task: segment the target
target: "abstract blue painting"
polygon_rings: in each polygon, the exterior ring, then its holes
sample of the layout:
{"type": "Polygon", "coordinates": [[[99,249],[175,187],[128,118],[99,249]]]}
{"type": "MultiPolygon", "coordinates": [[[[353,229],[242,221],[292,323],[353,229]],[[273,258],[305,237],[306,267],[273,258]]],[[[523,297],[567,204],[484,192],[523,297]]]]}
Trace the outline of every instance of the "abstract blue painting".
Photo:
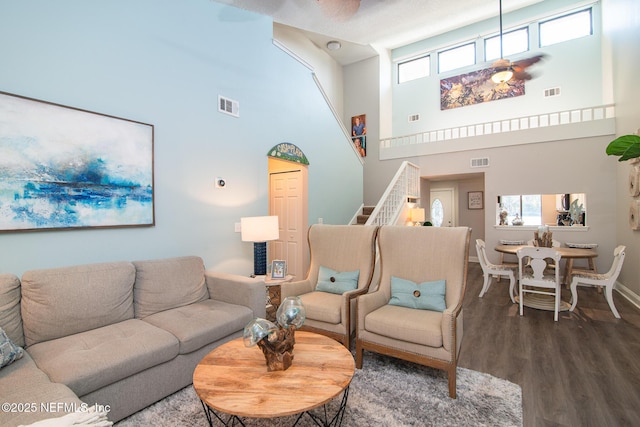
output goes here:
{"type": "Polygon", "coordinates": [[[0,92],[0,232],[52,229],[70,229],[96,227],[154,226],[153,145],[154,129],[152,125],[0,92]]]}

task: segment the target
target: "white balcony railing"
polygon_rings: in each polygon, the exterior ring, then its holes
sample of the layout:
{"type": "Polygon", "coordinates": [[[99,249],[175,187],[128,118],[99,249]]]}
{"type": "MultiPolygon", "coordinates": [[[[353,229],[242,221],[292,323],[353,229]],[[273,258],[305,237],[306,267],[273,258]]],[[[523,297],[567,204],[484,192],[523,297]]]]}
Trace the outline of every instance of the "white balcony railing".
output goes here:
{"type": "MultiPolygon", "coordinates": [[[[497,136],[501,134],[513,135],[513,132],[524,131],[539,131],[545,129],[556,130],[550,133],[554,138],[558,138],[558,131],[563,128],[574,129],[561,138],[578,137],[584,137],[583,132],[590,132],[594,134],[600,134],[611,131],[609,124],[615,117],[615,105],[604,105],[552,112],[487,122],[440,129],[436,129],[418,133],[380,139],[380,146],[381,157],[386,158],[384,152],[405,147],[419,147],[442,146],[441,142],[446,141],[451,142],[442,147],[446,151],[457,151],[458,146],[469,148],[462,144],[464,140],[485,136],[497,136]]],[[[531,141],[521,137],[512,139],[518,143],[529,142],[543,142],[536,139],[537,134],[531,141]]],[[[478,146],[474,148],[489,148],[478,146]]]]}

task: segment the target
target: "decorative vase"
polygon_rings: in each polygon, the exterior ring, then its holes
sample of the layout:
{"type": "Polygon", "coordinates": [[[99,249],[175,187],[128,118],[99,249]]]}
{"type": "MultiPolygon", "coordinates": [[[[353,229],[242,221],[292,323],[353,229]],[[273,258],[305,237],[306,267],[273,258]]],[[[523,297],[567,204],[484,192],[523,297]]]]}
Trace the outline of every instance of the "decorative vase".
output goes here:
{"type": "Polygon", "coordinates": [[[515,217],[512,221],[512,225],[517,226],[521,226],[525,223],[524,222],[519,216],[520,215],[516,213],[515,217]]]}

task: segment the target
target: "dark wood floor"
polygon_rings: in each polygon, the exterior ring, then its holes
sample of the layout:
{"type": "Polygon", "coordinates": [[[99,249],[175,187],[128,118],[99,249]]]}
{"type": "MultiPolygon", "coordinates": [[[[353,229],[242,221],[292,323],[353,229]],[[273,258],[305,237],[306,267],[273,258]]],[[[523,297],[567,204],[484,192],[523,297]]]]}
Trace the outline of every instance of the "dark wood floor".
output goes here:
{"type": "MultiPolygon", "coordinates": [[[[464,337],[459,359],[459,366],[487,373],[520,385],[522,389],[524,426],[640,426],[640,310],[614,290],[614,301],[622,319],[615,319],[602,295],[592,288],[580,287],[578,305],[573,313],[561,312],[557,323],[553,321],[553,312],[524,308],[524,316],[520,317],[517,304],[512,304],[508,295],[508,281],[493,282],[490,289],[482,298],[478,298],[482,285],[482,271],[478,263],[470,263],[468,281],[464,304],[464,337]]],[[[563,290],[563,300],[570,301],[570,291],[563,290]]]]}

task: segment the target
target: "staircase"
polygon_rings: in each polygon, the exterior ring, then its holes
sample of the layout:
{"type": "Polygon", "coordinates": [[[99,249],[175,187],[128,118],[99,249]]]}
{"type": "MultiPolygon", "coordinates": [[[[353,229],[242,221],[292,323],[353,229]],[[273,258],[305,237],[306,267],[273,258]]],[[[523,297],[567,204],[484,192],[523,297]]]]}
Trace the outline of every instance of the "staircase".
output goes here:
{"type": "Polygon", "coordinates": [[[362,214],[357,215],[357,220],[356,225],[364,225],[367,221],[375,208],[375,206],[366,206],[362,208],[362,214]]]}
{"type": "MultiPolygon", "coordinates": [[[[365,225],[375,225],[379,226],[384,225],[397,224],[400,218],[402,213],[406,214],[410,202],[415,203],[420,197],[420,172],[419,167],[404,160],[384,193],[375,207],[361,207],[363,213],[356,213],[352,218],[350,224],[365,225]]],[[[400,220],[401,224],[406,221],[400,220]]]]}

